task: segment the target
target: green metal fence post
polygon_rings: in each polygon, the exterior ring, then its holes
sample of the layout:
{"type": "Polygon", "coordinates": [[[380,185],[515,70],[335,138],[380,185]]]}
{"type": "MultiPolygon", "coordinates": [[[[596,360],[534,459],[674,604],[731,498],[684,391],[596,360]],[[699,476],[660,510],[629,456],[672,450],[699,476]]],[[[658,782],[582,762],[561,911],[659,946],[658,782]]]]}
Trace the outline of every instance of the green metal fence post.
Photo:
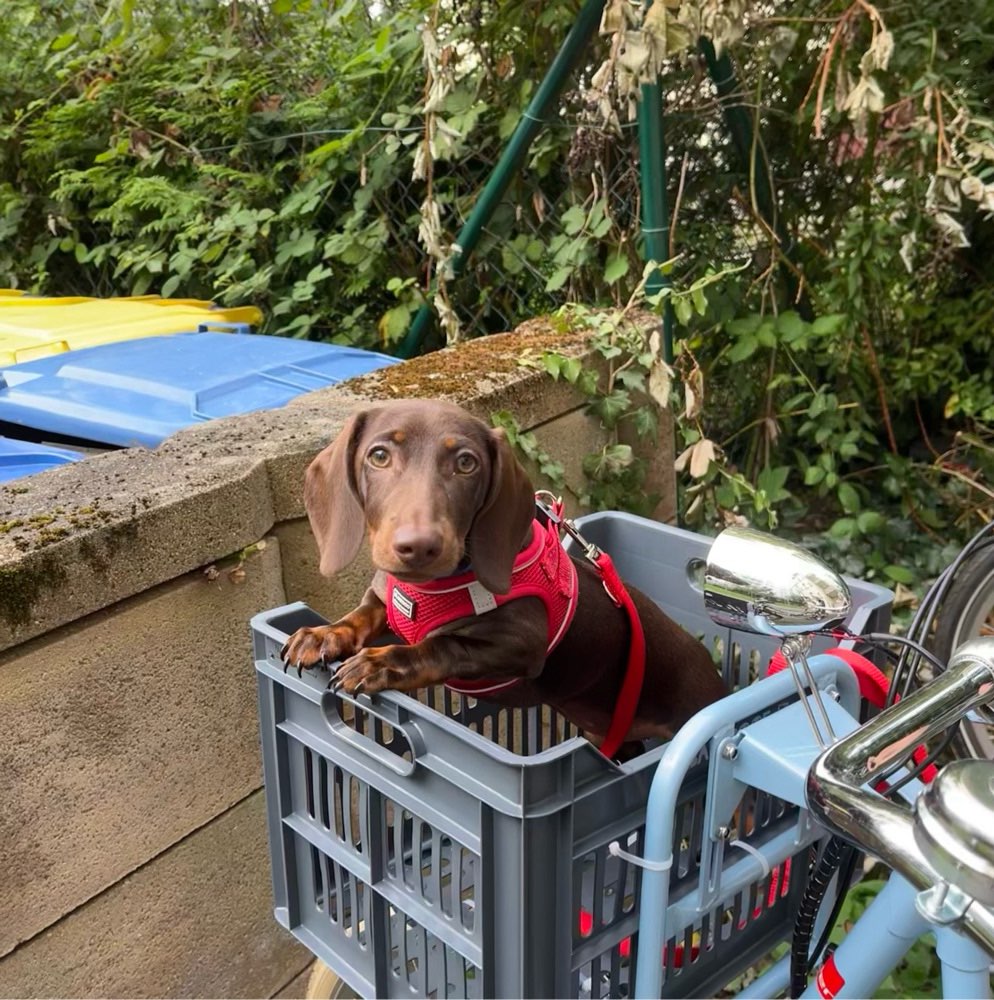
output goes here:
{"type": "MultiPolygon", "coordinates": [[[[531,144],[545,122],[546,117],[561,93],[576,63],[599,26],[605,0],[587,0],[529,105],[524,112],[479,198],[456,240],[456,250],[450,265],[454,276],[461,273],[469,256],[478,243],[484,227],[491,217],[524,159],[531,144]]],[[[400,358],[410,358],[419,351],[434,319],[432,307],[427,303],[421,306],[397,352],[400,358]]]]}
{"type": "MultiPolygon", "coordinates": [[[[640,180],[642,195],[642,229],[644,258],[661,264],[669,258],[667,184],[662,89],[658,80],[642,85],[638,116],[640,159],[640,180]]],[[[663,343],[664,359],[669,365],[673,360],[673,312],[668,298],[663,305],[663,343]]],[[[649,277],[646,283],[646,292],[651,296],[670,284],[669,278],[657,269],[649,277]]]]}

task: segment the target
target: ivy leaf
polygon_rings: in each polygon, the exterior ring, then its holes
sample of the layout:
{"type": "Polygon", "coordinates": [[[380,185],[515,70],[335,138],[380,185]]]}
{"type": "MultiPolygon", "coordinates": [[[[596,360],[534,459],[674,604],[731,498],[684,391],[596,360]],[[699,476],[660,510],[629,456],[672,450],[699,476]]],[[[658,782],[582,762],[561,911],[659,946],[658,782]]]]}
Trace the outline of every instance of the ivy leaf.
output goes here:
{"type": "Polygon", "coordinates": [[[844,517],[835,521],[829,529],[829,535],[838,539],[850,537],[853,533],[856,525],[855,519],[848,517],[844,517]]]}
{"type": "Polygon", "coordinates": [[[629,269],[629,262],[627,256],[621,253],[617,253],[608,258],[604,273],[604,282],[609,285],[613,284],[626,275],[629,269]]]}
{"type": "Polygon", "coordinates": [[[725,325],[725,331],[736,337],[740,337],[746,334],[754,334],[764,319],[760,314],[751,314],[751,315],[737,319],[731,321],[725,325]]]}
{"type": "Polygon", "coordinates": [[[739,500],[738,493],[733,483],[729,482],[724,482],[715,489],[715,502],[722,508],[726,510],[730,510],[735,507],[739,500]]]}
{"type": "Polygon", "coordinates": [[[742,337],[729,349],[727,357],[731,362],[736,363],[746,360],[759,348],[759,342],[755,335],[751,334],[747,334],[742,337]]]}
{"type": "Polygon", "coordinates": [[[593,396],[598,391],[599,385],[599,380],[597,372],[591,369],[584,368],[576,382],[576,386],[585,396],[593,396]]]}
{"type": "Polygon", "coordinates": [[[883,528],[885,524],[885,520],[883,516],[875,511],[863,511],[857,518],[857,526],[862,534],[872,534],[877,532],[883,528]]]}
{"type": "Polygon", "coordinates": [[[767,466],[762,470],[757,478],[757,488],[764,494],[769,505],[778,503],[788,498],[791,494],[784,487],[790,471],[789,466],[781,466],[773,467],[767,466]]]}
{"type": "Polygon", "coordinates": [[[905,567],[892,564],[884,567],[884,572],[886,576],[895,582],[909,585],[914,582],[915,577],[912,571],[905,567]]]}
{"type": "Polygon", "coordinates": [[[563,357],[553,352],[545,352],[542,358],[542,364],[545,370],[557,382],[562,371],[562,367],[563,357]]]}
{"type": "Polygon", "coordinates": [[[632,415],[632,423],[639,438],[647,438],[651,440],[656,440],[658,436],[658,416],[655,408],[648,406],[638,407],[632,415]]]}
{"type": "Polygon", "coordinates": [[[545,292],[553,292],[559,290],[569,279],[573,272],[573,266],[561,267],[555,271],[545,284],[545,292]]]}
{"type": "Polygon", "coordinates": [[[777,339],[774,326],[771,322],[764,322],[757,330],[755,335],[760,346],[767,348],[772,348],[776,346],[777,339]]]}
{"type": "Polygon", "coordinates": [[[600,417],[604,425],[609,429],[613,428],[622,415],[627,411],[630,405],[630,394],[623,390],[616,389],[611,393],[591,402],[590,408],[596,415],[600,417]]]}
{"type": "Polygon", "coordinates": [[[642,390],[645,386],[645,374],[640,370],[633,368],[619,370],[616,374],[616,381],[622,385],[627,389],[635,391],[642,390]]]}
{"type": "Polygon", "coordinates": [[[582,207],[578,205],[573,205],[564,213],[561,220],[564,230],[568,235],[573,236],[577,234],[583,229],[586,222],[586,214],[582,207]]]}
{"type": "Polygon", "coordinates": [[[575,384],[578,380],[582,372],[582,361],[578,358],[568,358],[564,357],[562,360],[561,369],[562,374],[568,383],[575,384]]]}
{"type": "Polygon", "coordinates": [[[634,460],[634,455],[630,445],[622,444],[605,446],[599,455],[587,456],[592,459],[591,470],[598,478],[607,475],[616,475],[631,465],[634,460]]]}
{"type": "Polygon", "coordinates": [[[842,328],[846,320],[845,314],[829,314],[817,318],[812,322],[811,327],[812,333],[818,336],[833,334],[842,328]]]}
{"type": "Polygon", "coordinates": [[[673,296],[671,300],[676,320],[681,326],[685,326],[691,321],[693,314],[692,305],[685,296],[673,296]]]}
{"type": "Polygon", "coordinates": [[[381,337],[385,342],[389,343],[397,340],[406,332],[411,313],[408,307],[404,305],[399,305],[387,311],[381,318],[378,325],[381,337]]]}
{"type": "Polygon", "coordinates": [[[780,314],[776,321],[776,328],[786,344],[792,343],[803,336],[807,326],[796,312],[791,310],[780,314]]]}
{"type": "Polygon", "coordinates": [[[861,503],[860,498],[856,489],[850,483],[844,482],[839,485],[837,493],[840,503],[844,511],[848,514],[852,514],[860,511],[861,503]]]}

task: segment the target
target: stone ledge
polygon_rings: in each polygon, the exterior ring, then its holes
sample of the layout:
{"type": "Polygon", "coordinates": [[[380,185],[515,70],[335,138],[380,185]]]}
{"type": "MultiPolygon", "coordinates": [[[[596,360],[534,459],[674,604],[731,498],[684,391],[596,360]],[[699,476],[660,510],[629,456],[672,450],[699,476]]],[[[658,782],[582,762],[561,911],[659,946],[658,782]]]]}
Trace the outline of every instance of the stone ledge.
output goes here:
{"type": "Polygon", "coordinates": [[[547,322],[532,329],[472,342],[301,397],[284,408],[218,420],[184,430],[153,450],[133,449],[103,454],[0,488],[0,651],[225,556],[261,538],[280,520],[302,516],[302,475],[312,457],[339,430],[350,411],[368,400],[414,395],[449,396],[487,420],[494,409],[511,409],[525,429],[581,405],[573,388],[517,364],[524,350],[550,348],[583,354],[582,339],[553,330],[547,322]]]}

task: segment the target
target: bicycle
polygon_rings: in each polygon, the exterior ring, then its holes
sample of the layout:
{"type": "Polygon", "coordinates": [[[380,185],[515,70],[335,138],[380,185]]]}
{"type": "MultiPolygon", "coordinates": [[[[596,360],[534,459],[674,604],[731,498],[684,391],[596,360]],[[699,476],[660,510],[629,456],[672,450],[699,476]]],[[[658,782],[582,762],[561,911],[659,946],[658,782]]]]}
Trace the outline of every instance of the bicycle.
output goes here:
{"type": "MultiPolygon", "coordinates": [[[[705,748],[728,763],[724,777],[719,766],[716,783],[733,787],[736,780],[763,788],[804,809],[837,838],[824,843],[801,909],[791,951],[738,996],[777,996],[790,986],[790,996],[870,996],[922,933],[935,932],[945,996],[990,997],[990,961],[994,943],[994,764],[974,759],[947,765],[924,790],[917,780],[949,740],[940,738],[939,749],[923,753],[924,744],[955,729],[972,710],[987,724],[994,718],[984,706],[994,698],[994,637],[975,639],[961,646],[935,678],[864,724],[844,711],[837,694],[825,704],[818,686],[829,656],[808,664],[805,656],[811,636],[840,624],[845,584],[829,570],[782,544],[750,532],[734,532],[714,544],[707,568],[705,599],[715,619],[755,633],[780,635],[802,700],[715,740],[716,720],[697,717],[667,746],[650,790],[645,842],[639,948],[650,955],[665,947],[672,837],[672,791],[675,775],[705,748]],[[842,873],[844,851],[873,853],[894,870],[885,887],[807,984],[807,971],[825,948],[838,908],[815,925],[822,894],[834,878],[836,903],[844,897],[853,870],[842,873]]],[[[709,710],[729,721],[749,715],[756,691],[745,688],[709,710]]],[[[663,980],[660,963],[646,962],[638,965],[635,997],[659,997],[663,980]]],[[[755,859],[767,871],[782,858],[769,849],[755,859]]],[[[952,577],[939,578],[939,599],[952,577]]],[[[935,592],[922,605],[938,604],[935,592]]]]}
{"type": "MultiPolygon", "coordinates": [[[[994,525],[988,525],[979,531],[947,570],[949,584],[937,596],[934,611],[920,624],[919,635],[923,638],[928,637],[934,619],[934,633],[927,645],[944,662],[956,648],[972,637],[994,634],[994,525]]],[[[959,729],[953,745],[961,756],[994,759],[994,730],[979,718],[968,718],[959,729]]]]}

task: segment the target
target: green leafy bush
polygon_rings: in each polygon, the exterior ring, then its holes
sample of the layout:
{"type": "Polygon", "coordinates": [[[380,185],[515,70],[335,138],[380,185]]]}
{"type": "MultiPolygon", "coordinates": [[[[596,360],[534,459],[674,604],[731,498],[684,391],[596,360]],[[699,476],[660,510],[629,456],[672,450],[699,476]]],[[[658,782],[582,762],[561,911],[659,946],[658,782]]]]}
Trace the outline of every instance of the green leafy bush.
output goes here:
{"type": "MultiPolygon", "coordinates": [[[[669,277],[678,293],[667,299],[678,324],[683,508],[690,524],[710,530],[737,518],[802,534],[849,572],[908,587],[934,572],[951,546],[991,513],[994,402],[994,125],[990,119],[994,43],[982,4],[953,0],[928,5],[796,2],[777,12],[753,0],[609,1],[600,40],[590,50],[487,225],[462,281],[446,276],[454,239],[579,8],[577,2],[536,7],[525,0],[404,0],[398,3],[206,0],[9,1],[0,24],[0,283],[61,294],[163,293],[259,304],[273,332],[391,349],[424,301],[434,301],[451,336],[492,332],[567,304],[624,308],[642,275],[638,148],[632,119],[642,80],[664,71],[671,208],[669,277]],[[701,31],[714,39],[718,52],[694,46],[701,31]]],[[[591,458],[588,472],[603,486],[598,502],[639,506],[638,469],[623,448],[591,458]]],[[[633,390],[635,365],[590,402],[607,425],[654,425],[633,390]]]]}

